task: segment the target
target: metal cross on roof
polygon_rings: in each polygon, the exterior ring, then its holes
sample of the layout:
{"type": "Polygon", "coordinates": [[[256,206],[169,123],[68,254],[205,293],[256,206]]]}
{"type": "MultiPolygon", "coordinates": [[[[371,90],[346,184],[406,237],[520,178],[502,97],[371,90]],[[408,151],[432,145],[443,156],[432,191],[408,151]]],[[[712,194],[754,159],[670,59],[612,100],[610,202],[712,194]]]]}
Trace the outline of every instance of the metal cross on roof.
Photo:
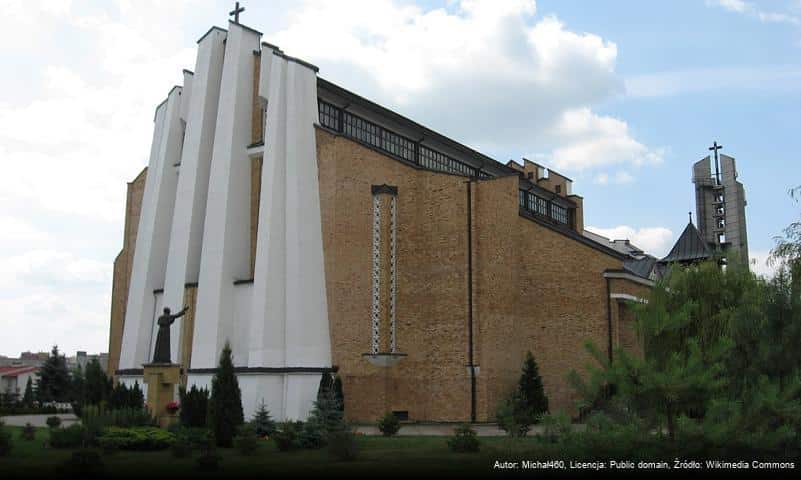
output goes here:
{"type": "Polygon", "coordinates": [[[235,4],[235,9],[229,12],[229,16],[234,16],[234,23],[239,23],[239,15],[240,13],[245,11],[245,7],[240,7],[240,3],[237,1],[235,4]]]}

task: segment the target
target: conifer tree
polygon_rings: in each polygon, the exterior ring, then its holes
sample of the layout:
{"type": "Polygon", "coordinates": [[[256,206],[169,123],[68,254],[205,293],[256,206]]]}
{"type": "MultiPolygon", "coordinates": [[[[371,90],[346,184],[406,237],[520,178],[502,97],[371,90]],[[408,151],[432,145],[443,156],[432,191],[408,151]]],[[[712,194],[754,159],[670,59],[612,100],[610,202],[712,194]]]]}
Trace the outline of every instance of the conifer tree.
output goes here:
{"type": "Polygon", "coordinates": [[[103,401],[108,401],[110,396],[109,385],[108,379],[97,359],[92,359],[87,365],[84,376],[85,378],[85,393],[86,403],[91,404],[99,404],[103,401]]]}
{"type": "Polygon", "coordinates": [[[263,400],[262,401],[259,408],[255,413],[252,421],[256,434],[260,437],[271,436],[275,430],[276,427],[274,422],[269,413],[263,400]]]}
{"type": "Polygon", "coordinates": [[[86,402],[86,385],[84,372],[80,364],[71,372],[71,391],[70,400],[80,406],[84,405],[86,402]]]}
{"type": "Polygon", "coordinates": [[[37,373],[37,385],[36,389],[38,400],[42,402],[64,402],[69,400],[71,389],[71,384],[70,377],[66,362],[66,357],[60,354],[57,345],[53,346],[50,356],[37,373]]]}
{"type": "Polygon", "coordinates": [[[22,401],[23,405],[27,407],[32,407],[34,400],[34,394],[32,378],[29,375],[26,385],[22,401]]]}
{"type": "Polygon", "coordinates": [[[339,375],[335,375],[333,385],[334,394],[338,404],[340,411],[344,412],[344,395],[342,383],[341,379],[339,375]]]}
{"type": "Polygon", "coordinates": [[[244,418],[241,400],[241,393],[235,373],[230,345],[226,342],[221,354],[217,370],[212,380],[211,398],[209,404],[209,414],[210,424],[215,436],[217,445],[221,447],[231,447],[237,427],[244,423],[244,418]]]}
{"type": "Polygon", "coordinates": [[[544,414],[549,412],[548,400],[545,394],[541,378],[539,374],[537,364],[531,352],[528,351],[524,362],[523,369],[519,382],[519,388],[521,399],[525,408],[535,415],[544,414]]]}

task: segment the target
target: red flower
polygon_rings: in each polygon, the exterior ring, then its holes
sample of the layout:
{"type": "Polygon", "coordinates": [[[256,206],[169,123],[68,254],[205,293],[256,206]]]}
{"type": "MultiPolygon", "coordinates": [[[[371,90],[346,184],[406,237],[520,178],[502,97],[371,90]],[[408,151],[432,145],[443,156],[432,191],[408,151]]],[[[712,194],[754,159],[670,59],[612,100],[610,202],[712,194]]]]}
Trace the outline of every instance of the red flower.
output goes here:
{"type": "Polygon", "coordinates": [[[170,411],[176,411],[180,408],[178,402],[174,401],[170,401],[166,406],[166,409],[170,411]]]}

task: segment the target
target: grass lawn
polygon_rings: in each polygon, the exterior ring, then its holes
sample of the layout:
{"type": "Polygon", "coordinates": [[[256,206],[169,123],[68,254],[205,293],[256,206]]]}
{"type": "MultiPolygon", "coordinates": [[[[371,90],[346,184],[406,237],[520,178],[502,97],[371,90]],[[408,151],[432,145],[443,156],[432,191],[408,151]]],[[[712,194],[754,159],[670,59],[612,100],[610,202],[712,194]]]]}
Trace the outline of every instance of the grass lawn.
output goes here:
{"type": "MultiPolygon", "coordinates": [[[[446,437],[385,437],[358,436],[359,453],[357,461],[343,462],[329,456],[327,449],[279,452],[272,441],[265,439],[254,456],[246,456],[234,449],[217,449],[222,458],[219,471],[214,473],[196,471],[197,452],[186,458],[174,458],[169,450],[150,452],[121,451],[103,455],[106,475],[148,477],[191,475],[195,476],[262,475],[266,473],[317,474],[323,475],[352,474],[394,476],[404,473],[454,474],[459,473],[482,474],[492,473],[495,460],[520,461],[519,455],[512,453],[522,448],[535,451],[538,442],[534,439],[523,439],[511,444],[509,439],[501,437],[481,437],[481,453],[454,453],[449,450],[446,437]]],[[[13,448],[7,457],[0,457],[0,478],[9,478],[3,474],[12,473],[28,476],[52,476],[75,450],[44,448],[49,436],[46,428],[37,429],[34,442],[21,439],[22,427],[4,427],[13,434],[13,448]]]]}

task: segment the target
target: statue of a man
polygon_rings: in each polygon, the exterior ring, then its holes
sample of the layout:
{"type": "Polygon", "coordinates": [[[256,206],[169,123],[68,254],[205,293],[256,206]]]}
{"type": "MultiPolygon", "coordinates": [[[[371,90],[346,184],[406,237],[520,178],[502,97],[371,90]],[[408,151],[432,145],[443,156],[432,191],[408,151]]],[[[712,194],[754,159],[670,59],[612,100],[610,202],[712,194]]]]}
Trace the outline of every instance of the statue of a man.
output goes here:
{"type": "Polygon", "coordinates": [[[162,314],[157,321],[159,328],[157,335],[153,359],[153,363],[171,363],[170,346],[170,325],[178,318],[184,315],[188,309],[188,307],[183,308],[180,312],[171,315],[169,307],[165,307],[162,314]]]}

